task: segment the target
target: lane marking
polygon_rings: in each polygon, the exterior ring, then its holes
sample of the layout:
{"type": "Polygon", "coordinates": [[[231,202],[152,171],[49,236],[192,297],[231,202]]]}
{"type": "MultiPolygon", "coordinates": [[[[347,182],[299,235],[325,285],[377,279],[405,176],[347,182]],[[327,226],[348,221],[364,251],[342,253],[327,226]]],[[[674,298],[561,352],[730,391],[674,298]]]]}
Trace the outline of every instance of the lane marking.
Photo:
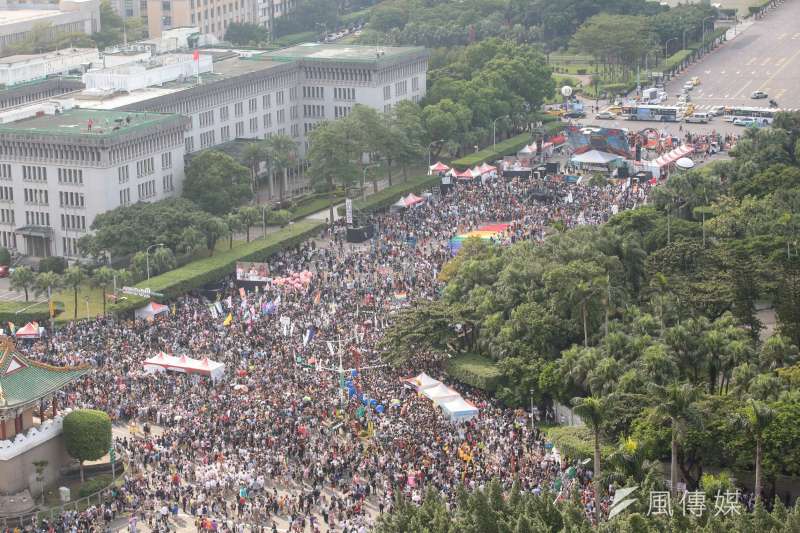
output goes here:
{"type": "Polygon", "coordinates": [[[787,89],[781,89],[776,93],[775,98],[776,99],[781,97],[785,94],[786,90],[787,89]]]}
{"type": "Polygon", "coordinates": [[[757,61],[757,59],[756,57],[752,57],[746,64],[746,66],[750,66],[751,65],[757,61]]]}
{"type": "Polygon", "coordinates": [[[705,74],[709,74],[712,72],[709,70],[704,71],[705,74]]]}
{"type": "Polygon", "coordinates": [[[782,63],[786,61],[786,57],[782,57],[776,60],[776,66],[780,66],[782,63]]]}
{"type": "Polygon", "coordinates": [[[758,71],[751,71],[751,75],[756,75],[756,72],[758,71]]]}
{"type": "Polygon", "coordinates": [[[768,57],[764,59],[761,64],[762,67],[767,65],[770,63],[771,59],[771,57],[768,57]]]}
{"type": "Polygon", "coordinates": [[[782,33],[781,35],[776,38],[779,40],[781,40],[787,37],[788,35],[788,33],[782,33]]]}
{"type": "Polygon", "coordinates": [[[747,80],[743,86],[735,93],[734,92],[733,98],[737,98],[754,80],[747,80]]]}
{"type": "Polygon", "coordinates": [[[786,61],[779,67],[777,69],[774,74],[772,74],[769,78],[765,80],[762,86],[766,86],[767,84],[772,82],[777,75],[797,57],[800,53],[800,48],[795,53],[790,56],[787,61],[786,61]]]}

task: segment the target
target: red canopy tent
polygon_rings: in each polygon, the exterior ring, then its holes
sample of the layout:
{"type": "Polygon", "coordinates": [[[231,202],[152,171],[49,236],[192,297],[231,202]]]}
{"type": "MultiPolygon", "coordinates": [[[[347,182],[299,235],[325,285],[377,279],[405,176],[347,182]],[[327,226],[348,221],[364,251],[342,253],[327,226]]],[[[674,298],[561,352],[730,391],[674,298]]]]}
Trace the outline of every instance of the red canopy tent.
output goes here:
{"type": "Polygon", "coordinates": [[[430,171],[434,173],[443,172],[450,170],[450,167],[441,162],[436,163],[430,167],[430,171]]]}
{"type": "Polygon", "coordinates": [[[407,207],[410,207],[419,203],[424,202],[424,199],[411,193],[406,197],[405,197],[403,201],[407,207]]]}
{"type": "Polygon", "coordinates": [[[29,322],[23,327],[19,329],[14,333],[17,338],[26,338],[31,339],[40,337],[40,328],[37,322],[29,322]]]}

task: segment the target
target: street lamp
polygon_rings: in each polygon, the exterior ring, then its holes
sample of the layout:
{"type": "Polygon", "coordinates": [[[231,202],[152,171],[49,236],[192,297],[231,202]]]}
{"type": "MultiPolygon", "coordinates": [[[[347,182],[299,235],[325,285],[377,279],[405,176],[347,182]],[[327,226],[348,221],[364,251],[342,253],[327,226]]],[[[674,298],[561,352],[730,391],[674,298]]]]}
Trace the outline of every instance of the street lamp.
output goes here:
{"type": "Polygon", "coordinates": [[[496,122],[501,119],[506,118],[507,118],[507,114],[502,116],[498,117],[493,120],[493,150],[495,149],[496,145],[496,122]]]}
{"type": "Polygon", "coordinates": [[[431,149],[434,144],[439,144],[445,142],[445,140],[444,139],[441,139],[433,141],[428,145],[428,167],[430,170],[431,164],[431,149]]]}
{"type": "Polygon", "coordinates": [[[160,243],[156,244],[154,244],[147,247],[146,252],[146,268],[147,280],[151,279],[150,278],[149,256],[149,252],[152,248],[165,246],[164,244],[160,243]]]}
{"type": "Polygon", "coordinates": [[[366,201],[366,191],[365,193],[366,185],[366,174],[368,169],[376,167],[380,165],[366,165],[363,169],[362,179],[361,184],[361,191],[362,201],[366,201]]]}
{"type": "Polygon", "coordinates": [[[535,431],[534,430],[534,417],[535,419],[534,410],[534,389],[530,389],[531,413],[530,411],[531,421],[531,432],[535,431]]]}

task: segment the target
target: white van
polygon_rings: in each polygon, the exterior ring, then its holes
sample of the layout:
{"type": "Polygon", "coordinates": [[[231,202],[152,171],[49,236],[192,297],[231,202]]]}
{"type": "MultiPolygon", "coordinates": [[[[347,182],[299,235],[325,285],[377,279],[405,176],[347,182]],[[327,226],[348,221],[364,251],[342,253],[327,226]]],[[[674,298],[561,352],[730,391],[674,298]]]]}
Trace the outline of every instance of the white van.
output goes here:
{"type": "Polygon", "coordinates": [[[691,115],[685,118],[685,122],[690,123],[703,123],[703,124],[707,123],[711,120],[712,116],[708,113],[704,112],[696,112],[691,115]]]}

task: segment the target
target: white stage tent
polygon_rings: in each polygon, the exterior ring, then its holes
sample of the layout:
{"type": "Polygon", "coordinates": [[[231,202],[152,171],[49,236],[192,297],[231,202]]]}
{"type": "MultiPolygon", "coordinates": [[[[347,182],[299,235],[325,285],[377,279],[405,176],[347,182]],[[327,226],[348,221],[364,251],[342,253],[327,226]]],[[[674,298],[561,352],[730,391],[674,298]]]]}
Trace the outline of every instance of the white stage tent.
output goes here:
{"type": "Polygon", "coordinates": [[[217,381],[223,377],[225,370],[225,365],[219,362],[213,361],[207,358],[199,359],[195,359],[184,356],[177,357],[162,352],[144,361],[144,370],[149,373],[171,371],[208,376],[214,381],[217,381]]]}
{"type": "Polygon", "coordinates": [[[441,384],[441,382],[433,378],[427,374],[423,372],[416,376],[408,379],[406,381],[414,386],[418,391],[441,384]]]}
{"type": "Polygon", "coordinates": [[[445,416],[452,421],[464,421],[469,420],[477,416],[479,412],[478,408],[462,398],[462,397],[439,404],[445,416]]]}
{"type": "Polygon", "coordinates": [[[456,391],[448,387],[442,383],[441,384],[423,390],[421,393],[438,405],[445,402],[460,398],[460,394],[456,391]]]}

